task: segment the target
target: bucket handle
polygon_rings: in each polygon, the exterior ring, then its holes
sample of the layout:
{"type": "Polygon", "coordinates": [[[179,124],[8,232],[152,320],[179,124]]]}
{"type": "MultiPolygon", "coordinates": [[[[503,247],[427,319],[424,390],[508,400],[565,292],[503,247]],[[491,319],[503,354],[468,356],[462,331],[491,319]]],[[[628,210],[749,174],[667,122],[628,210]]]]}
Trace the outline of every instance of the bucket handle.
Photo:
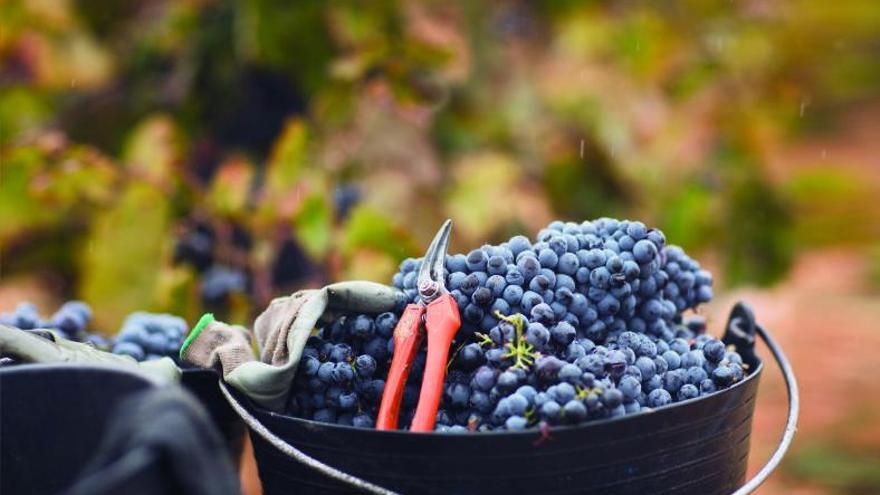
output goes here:
{"type": "Polygon", "coordinates": [[[732,495],[746,495],[755,492],[760,485],[765,482],[782,460],[789,448],[796,432],[799,413],[799,392],[796,378],[789,361],[783,352],[780,346],[766,330],[756,323],[753,312],[745,303],[738,302],[732,310],[723,339],[724,344],[734,345],[745,361],[751,363],[757,363],[757,358],[754,352],[755,334],[759,337],[769,349],[781,371],[786,385],[788,400],[788,412],[785,428],[776,449],[760,470],[732,495]]]}
{"type": "MultiPolygon", "coordinates": [[[[733,308],[722,340],[726,344],[734,346],[746,362],[757,364],[758,360],[754,352],[756,334],[770,350],[784,377],[788,398],[788,414],[785,429],[775,451],[758,473],[732,494],[735,495],[747,495],[753,493],[772,473],[779,464],[789,448],[795,434],[799,411],[799,394],[797,382],[789,361],[778,344],[767,331],[757,324],[750,307],[739,301],[733,308]]],[[[232,408],[253,431],[281,452],[303,464],[325,475],[368,493],[387,495],[396,495],[392,491],[337,469],[312,457],[275,435],[247,410],[229,390],[222,378],[219,382],[220,390],[232,408]]]]}
{"type": "Polygon", "coordinates": [[[218,381],[220,390],[232,408],[241,418],[249,428],[282,453],[311,468],[325,475],[368,493],[383,495],[398,495],[392,491],[337,469],[310,456],[274,434],[256,418],[248,412],[245,408],[229,390],[222,379],[218,381]]]}

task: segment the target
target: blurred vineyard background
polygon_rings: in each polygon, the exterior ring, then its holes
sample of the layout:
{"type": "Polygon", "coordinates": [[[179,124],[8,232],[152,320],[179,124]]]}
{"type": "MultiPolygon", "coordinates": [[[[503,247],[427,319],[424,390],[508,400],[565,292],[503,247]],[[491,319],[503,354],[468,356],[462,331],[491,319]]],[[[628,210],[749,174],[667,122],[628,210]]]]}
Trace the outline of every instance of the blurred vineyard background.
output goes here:
{"type": "MultiPolygon", "coordinates": [[[[443,217],[455,219],[454,252],[523,232],[531,235],[554,218],[580,220],[604,215],[637,218],[658,226],[715,272],[720,295],[705,311],[719,323],[734,299],[753,301],[760,319],[779,334],[804,382],[804,418],[797,446],[766,492],[878,494],[880,487],[880,382],[875,379],[880,343],[880,73],[880,7],[875,0],[836,2],[748,0],[717,2],[483,2],[215,0],[157,1],[4,0],[0,6],[0,311],[25,298],[50,310],[61,300],[80,297],[95,307],[98,326],[112,334],[129,311],[141,309],[179,313],[191,322],[208,309],[233,322],[247,323],[274,296],[335,280],[357,278],[389,281],[401,258],[419,253],[443,217]]],[[[772,372],[767,374],[754,438],[753,465],[770,451],[782,420],[785,390],[772,372]]]]}

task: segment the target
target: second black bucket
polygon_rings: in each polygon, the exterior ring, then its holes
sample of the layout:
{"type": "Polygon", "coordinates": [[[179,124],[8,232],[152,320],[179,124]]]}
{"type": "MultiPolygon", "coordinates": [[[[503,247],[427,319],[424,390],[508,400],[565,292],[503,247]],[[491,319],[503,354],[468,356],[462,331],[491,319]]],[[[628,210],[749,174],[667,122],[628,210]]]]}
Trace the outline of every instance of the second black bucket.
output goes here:
{"type": "MultiPolygon", "coordinates": [[[[552,428],[548,437],[537,431],[460,434],[387,432],[338,426],[290,417],[261,409],[231,390],[228,397],[251,428],[251,434],[264,494],[301,493],[354,493],[359,482],[367,481],[374,491],[391,490],[402,493],[471,494],[545,493],[620,494],[670,493],[711,495],[753,490],[764,478],[752,480],[743,488],[748,458],[751,423],[762,365],[753,351],[756,327],[750,311],[743,305],[736,305],[724,341],[736,345],[750,369],[748,377],[737,385],[712,395],[667,406],[649,412],[572,427],[552,428]],[[348,474],[360,479],[345,479],[348,474]]],[[[787,378],[792,405],[787,432],[776,454],[759,475],[765,477],[779,460],[794,432],[797,413],[797,390],[790,369],[774,343],[771,347],[787,378]]],[[[772,341],[762,329],[761,336],[772,341]]]]}
{"type": "Polygon", "coordinates": [[[100,443],[106,422],[118,404],[125,398],[154,386],[153,382],[138,374],[108,367],[68,365],[21,365],[0,369],[0,464],[0,493],[41,495],[59,493],[71,484],[100,443]]]}

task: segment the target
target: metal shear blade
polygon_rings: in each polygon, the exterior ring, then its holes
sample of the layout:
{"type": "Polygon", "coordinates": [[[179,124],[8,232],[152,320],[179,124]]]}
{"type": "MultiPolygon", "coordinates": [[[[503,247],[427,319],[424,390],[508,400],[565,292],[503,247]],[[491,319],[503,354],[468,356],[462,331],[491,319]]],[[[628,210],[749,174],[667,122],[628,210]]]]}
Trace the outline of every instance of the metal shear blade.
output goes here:
{"type": "Polygon", "coordinates": [[[424,304],[428,304],[445,292],[444,273],[445,258],[446,258],[452,224],[451,219],[447,219],[439,229],[428,248],[420,266],[417,282],[420,298],[424,304]]]}

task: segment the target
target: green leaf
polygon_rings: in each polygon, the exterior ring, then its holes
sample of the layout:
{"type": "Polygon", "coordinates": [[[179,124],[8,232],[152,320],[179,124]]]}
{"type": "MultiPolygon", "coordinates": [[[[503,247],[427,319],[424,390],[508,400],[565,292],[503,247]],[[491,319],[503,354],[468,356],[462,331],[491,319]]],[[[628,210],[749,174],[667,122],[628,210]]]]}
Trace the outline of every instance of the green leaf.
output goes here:
{"type": "Polygon", "coordinates": [[[800,245],[822,246],[847,244],[861,246],[877,238],[880,233],[880,213],[874,208],[865,208],[866,204],[871,204],[877,189],[868,174],[859,173],[841,166],[836,168],[806,167],[796,170],[783,186],[782,190],[790,201],[794,212],[793,218],[795,225],[794,235],[800,245]],[[853,222],[854,217],[860,220],[853,222]],[[839,227],[846,224],[846,228],[839,227]]]}
{"type": "Polygon", "coordinates": [[[291,119],[286,125],[282,133],[275,142],[266,172],[266,188],[275,191],[283,191],[295,183],[306,164],[308,137],[308,129],[303,121],[299,119],[291,119]]]}
{"type": "Polygon", "coordinates": [[[711,232],[718,214],[712,191],[695,183],[689,183],[664,203],[661,218],[660,224],[668,239],[675,240],[671,243],[690,249],[704,247],[705,243],[712,238],[711,232]]]}
{"type": "Polygon", "coordinates": [[[569,158],[548,163],[544,171],[543,183],[547,199],[553,206],[553,210],[568,218],[578,219],[598,217],[622,210],[629,201],[633,189],[620,177],[613,164],[604,156],[585,161],[569,158]]]}
{"type": "Polygon", "coordinates": [[[166,266],[161,270],[157,279],[156,302],[161,311],[180,316],[189,321],[195,321],[198,317],[202,310],[199,297],[198,286],[198,275],[192,267],[181,265],[176,266],[166,266]]]}
{"type": "Polygon", "coordinates": [[[33,173],[39,168],[43,158],[38,150],[30,148],[21,148],[0,152],[0,240],[4,245],[16,234],[29,228],[33,228],[54,221],[58,216],[58,212],[52,208],[46,208],[31,192],[31,181],[33,173]]]}
{"type": "Polygon", "coordinates": [[[153,186],[142,182],[130,183],[113,207],[97,214],[82,253],[82,274],[80,295],[94,306],[99,327],[110,329],[116,328],[125,315],[135,310],[154,307],[157,286],[164,261],[164,241],[170,236],[169,223],[169,205],[165,195],[153,186]]]}
{"type": "Polygon", "coordinates": [[[4,245],[14,237],[26,232],[39,231],[45,233],[52,229],[56,235],[64,231],[75,231],[78,226],[86,222],[95,207],[106,204],[115,197],[118,174],[114,164],[96,150],[86,146],[68,146],[62,137],[48,133],[32,144],[0,151],[0,240],[4,245]]]}
{"type": "Polygon", "coordinates": [[[18,87],[14,86],[0,91],[0,144],[6,144],[23,132],[41,128],[50,118],[51,108],[45,95],[27,87],[18,87]]]}
{"type": "Polygon", "coordinates": [[[455,219],[456,233],[470,239],[485,239],[503,223],[512,219],[517,211],[510,204],[516,202],[518,182],[520,171],[508,156],[492,153],[485,153],[467,158],[458,164],[454,171],[454,181],[448,195],[448,207],[451,217],[455,219]]]}
{"type": "Polygon", "coordinates": [[[359,249],[368,249],[388,254],[399,260],[417,251],[412,240],[403,230],[396,227],[388,217],[366,205],[359,205],[353,209],[344,230],[341,245],[344,256],[350,256],[359,249]]]}
{"type": "Polygon", "coordinates": [[[795,253],[790,206],[762,175],[762,170],[750,156],[728,149],[722,156],[725,188],[722,192],[724,211],[719,217],[717,230],[727,257],[725,267],[727,281],[732,285],[749,282],[764,285],[769,285],[779,280],[791,266],[795,253]]]}
{"type": "Polygon", "coordinates": [[[333,217],[331,207],[324,194],[313,194],[304,200],[297,215],[294,220],[295,234],[306,252],[314,258],[319,259],[326,255],[330,247],[333,217]]]}

